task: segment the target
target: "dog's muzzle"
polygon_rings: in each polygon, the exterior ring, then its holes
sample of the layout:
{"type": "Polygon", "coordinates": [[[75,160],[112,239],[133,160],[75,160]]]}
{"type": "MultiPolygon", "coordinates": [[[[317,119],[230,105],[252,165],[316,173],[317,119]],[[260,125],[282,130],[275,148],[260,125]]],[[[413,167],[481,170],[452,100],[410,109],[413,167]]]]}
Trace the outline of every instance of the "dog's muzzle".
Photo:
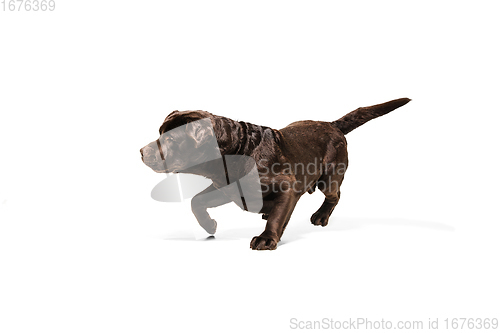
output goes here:
{"type": "Polygon", "coordinates": [[[142,161],[148,166],[156,172],[166,172],[165,158],[163,153],[162,148],[158,140],[155,142],[153,142],[146,146],[140,149],[141,157],[142,161]]]}

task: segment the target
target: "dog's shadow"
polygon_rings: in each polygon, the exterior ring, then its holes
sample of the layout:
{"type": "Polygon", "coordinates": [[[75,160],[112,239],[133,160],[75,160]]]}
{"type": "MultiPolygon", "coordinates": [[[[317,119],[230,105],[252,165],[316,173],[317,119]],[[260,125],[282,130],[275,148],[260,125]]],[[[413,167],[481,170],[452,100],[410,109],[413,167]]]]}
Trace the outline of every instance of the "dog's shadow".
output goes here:
{"type": "Polygon", "coordinates": [[[416,228],[432,230],[442,232],[453,232],[455,228],[445,223],[432,221],[418,220],[403,218],[364,218],[335,217],[331,218],[327,227],[314,226],[308,221],[303,221],[304,223],[299,223],[293,228],[286,231],[280,243],[282,245],[289,243],[304,237],[307,233],[324,232],[339,232],[350,231],[358,229],[387,227],[402,228],[416,228]]]}
{"type": "MultiPolygon", "coordinates": [[[[319,232],[341,232],[367,228],[374,228],[387,226],[397,228],[420,228],[442,232],[453,232],[455,228],[447,224],[440,222],[417,220],[402,218],[360,218],[334,217],[329,220],[329,225],[325,227],[315,226],[308,221],[302,219],[295,221],[291,221],[282,238],[279,245],[284,245],[295,241],[305,237],[307,234],[319,232]]],[[[253,227],[237,227],[233,229],[227,229],[217,232],[215,236],[208,236],[202,240],[229,240],[250,239],[254,236],[259,235],[264,228],[260,224],[253,227]]],[[[195,240],[195,237],[166,237],[165,240],[195,240]]]]}

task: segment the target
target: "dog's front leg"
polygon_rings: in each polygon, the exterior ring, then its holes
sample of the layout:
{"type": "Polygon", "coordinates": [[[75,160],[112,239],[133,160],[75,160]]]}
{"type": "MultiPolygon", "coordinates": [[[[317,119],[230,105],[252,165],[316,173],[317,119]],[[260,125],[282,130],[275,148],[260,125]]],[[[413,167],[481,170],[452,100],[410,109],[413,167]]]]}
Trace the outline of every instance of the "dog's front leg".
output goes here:
{"type": "Polygon", "coordinates": [[[259,236],[254,237],[249,246],[254,250],[275,250],[289,220],[295,206],[300,196],[299,196],[293,191],[287,191],[279,194],[274,200],[274,205],[269,214],[264,232],[259,236]]]}
{"type": "Polygon", "coordinates": [[[207,188],[192,198],[191,203],[192,210],[199,224],[210,234],[214,234],[216,231],[217,225],[216,221],[211,218],[207,211],[207,208],[211,208],[223,205],[232,201],[220,191],[212,184],[207,188]]]}

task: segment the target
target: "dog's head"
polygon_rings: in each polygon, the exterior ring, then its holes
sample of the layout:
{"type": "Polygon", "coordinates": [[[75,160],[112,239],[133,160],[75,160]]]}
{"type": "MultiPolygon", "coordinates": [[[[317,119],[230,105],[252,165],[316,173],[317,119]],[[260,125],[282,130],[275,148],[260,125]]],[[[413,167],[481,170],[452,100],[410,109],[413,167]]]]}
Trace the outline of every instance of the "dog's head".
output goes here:
{"type": "Polygon", "coordinates": [[[220,153],[212,123],[213,114],[203,111],[174,111],[166,117],[159,130],[160,134],[159,138],[140,149],[143,162],[156,172],[160,173],[181,172],[191,167],[220,157],[220,153]]]}

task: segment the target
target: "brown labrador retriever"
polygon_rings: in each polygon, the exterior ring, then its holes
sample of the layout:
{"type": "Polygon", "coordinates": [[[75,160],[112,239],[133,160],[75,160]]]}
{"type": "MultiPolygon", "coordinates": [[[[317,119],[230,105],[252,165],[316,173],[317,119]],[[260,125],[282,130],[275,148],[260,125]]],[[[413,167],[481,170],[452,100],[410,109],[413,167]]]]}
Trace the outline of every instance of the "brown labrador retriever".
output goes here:
{"type": "Polygon", "coordinates": [[[332,122],[312,121],[308,120],[295,122],[279,130],[230,119],[202,111],[175,111],[168,115],[160,128],[160,138],[152,142],[140,150],[143,162],[157,172],[168,173],[187,173],[201,175],[212,180],[212,185],[192,198],[192,210],[201,226],[210,234],[215,233],[217,223],[207,214],[207,208],[216,207],[232,201],[243,209],[260,213],[267,222],[264,232],[251,240],[250,247],[256,250],[272,250],[276,248],[299,198],[306,192],[313,193],[316,188],[323,192],[325,199],[322,205],[311,217],[312,224],[326,226],[333,210],[339,201],[340,189],[348,163],[346,139],[344,135],[372,119],[386,114],[408,103],[410,99],[402,98],[381,104],[359,108],[332,122]],[[228,191],[230,182],[228,174],[236,172],[237,176],[232,180],[242,178],[252,166],[246,162],[229,165],[228,156],[243,156],[250,157],[258,172],[258,196],[261,204],[249,209],[249,197],[243,197],[241,186],[238,181],[238,190],[228,191]]]}

